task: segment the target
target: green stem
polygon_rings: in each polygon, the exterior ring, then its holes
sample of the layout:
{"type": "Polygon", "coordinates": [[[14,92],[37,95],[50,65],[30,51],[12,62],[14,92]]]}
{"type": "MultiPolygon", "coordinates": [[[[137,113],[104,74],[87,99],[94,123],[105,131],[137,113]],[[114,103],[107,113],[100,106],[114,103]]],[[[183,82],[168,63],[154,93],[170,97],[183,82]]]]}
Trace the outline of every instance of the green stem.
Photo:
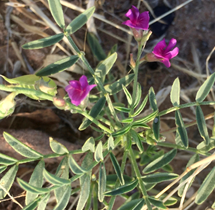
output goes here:
{"type": "Polygon", "coordinates": [[[215,101],[204,101],[202,102],[193,102],[185,104],[183,104],[177,107],[172,107],[160,112],[159,112],[158,116],[162,116],[169,113],[173,112],[179,109],[191,107],[199,105],[215,105],[215,101]]]}
{"type": "Polygon", "coordinates": [[[94,78],[96,82],[96,83],[99,87],[102,92],[103,96],[104,94],[108,103],[108,105],[110,109],[111,113],[113,116],[116,122],[116,124],[120,125],[119,122],[119,120],[113,107],[113,105],[109,95],[106,91],[101,80],[94,74],[94,71],[90,64],[88,62],[84,55],[84,53],[80,51],[70,36],[66,31],[65,34],[65,35],[70,43],[73,47],[77,53],[79,57],[88,69],[91,74],[94,78]]]}
{"type": "Polygon", "coordinates": [[[134,102],[136,97],[137,89],[138,73],[139,65],[140,57],[142,52],[142,48],[141,44],[139,44],[137,56],[135,67],[134,72],[135,73],[134,80],[133,92],[132,96],[133,104],[134,102]]]}
{"type": "MultiPolygon", "coordinates": [[[[44,159],[54,158],[64,156],[68,153],[63,154],[59,154],[53,153],[52,154],[48,154],[43,156],[44,157],[34,158],[30,158],[22,159],[17,161],[18,164],[22,164],[35,161],[37,160],[44,159]]],[[[73,150],[68,152],[70,153],[68,154],[81,154],[84,152],[81,150],[73,150]]]]}
{"type": "Polygon", "coordinates": [[[139,186],[143,195],[143,199],[145,200],[148,210],[152,210],[152,208],[148,199],[147,191],[146,191],[145,187],[141,178],[141,175],[136,161],[135,156],[133,152],[132,148],[132,146],[129,150],[130,159],[135,172],[136,176],[138,180],[139,186]]]}
{"type": "Polygon", "coordinates": [[[185,151],[189,151],[194,153],[203,155],[208,156],[212,155],[211,154],[206,152],[201,151],[197,149],[191,147],[185,148],[181,146],[175,144],[163,142],[157,142],[157,146],[172,148],[184,150],[185,151]]]}

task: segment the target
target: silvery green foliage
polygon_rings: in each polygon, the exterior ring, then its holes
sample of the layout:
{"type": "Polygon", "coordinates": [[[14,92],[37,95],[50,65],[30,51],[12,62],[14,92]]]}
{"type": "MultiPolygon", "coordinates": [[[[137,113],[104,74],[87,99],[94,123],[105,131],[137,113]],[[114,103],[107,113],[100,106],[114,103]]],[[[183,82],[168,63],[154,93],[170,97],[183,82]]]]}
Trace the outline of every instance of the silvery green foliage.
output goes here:
{"type": "MultiPolygon", "coordinates": [[[[58,26],[62,29],[62,33],[28,43],[23,45],[23,49],[38,49],[56,44],[66,37],[77,53],[77,54],[58,61],[42,69],[35,75],[28,75],[10,79],[2,76],[11,86],[0,85],[0,89],[11,93],[0,102],[1,119],[12,114],[15,108],[15,96],[23,94],[34,100],[48,100],[53,102],[57,92],[57,84],[47,76],[63,71],[80,60],[86,65],[91,75],[86,83],[97,85],[98,93],[85,98],[93,103],[93,107],[88,111],[85,106],[80,107],[73,105],[67,96],[62,99],[64,105],[63,109],[80,114],[84,117],[78,130],[84,130],[90,126],[98,135],[87,138],[81,149],[70,151],[63,145],[50,137],[50,147],[53,153],[44,155],[26,145],[8,133],[3,134],[5,141],[17,152],[24,157],[21,161],[0,153],[0,171],[1,175],[0,186],[0,198],[4,200],[16,179],[17,171],[22,163],[37,162],[28,182],[17,177],[18,183],[22,189],[26,191],[25,205],[24,209],[35,209],[44,210],[48,204],[50,196],[54,196],[56,200],[55,210],[62,210],[72,205],[70,197],[79,195],[76,210],[89,209],[112,209],[116,196],[121,196],[127,199],[118,210],[141,209],[145,204],[149,210],[153,208],[166,209],[170,206],[175,204],[179,201],[173,196],[163,201],[167,194],[153,195],[158,183],[172,182],[179,177],[180,185],[177,195],[182,196],[192,184],[197,174],[196,167],[201,172],[215,157],[208,152],[215,148],[215,137],[209,135],[201,105],[214,105],[215,102],[204,101],[214,84],[215,78],[215,72],[208,78],[199,89],[196,95],[196,102],[188,104],[180,104],[180,82],[177,77],[173,83],[170,98],[173,107],[163,111],[159,110],[155,92],[152,87],[143,99],[141,84],[137,82],[137,77],[139,61],[131,65],[134,72],[129,74],[122,78],[116,79],[111,71],[117,59],[116,46],[111,49],[107,56],[97,38],[91,34],[86,35],[94,57],[99,61],[94,71],[85,58],[84,53],[80,51],[69,35],[80,29],[94,13],[95,7],[90,8],[79,15],[67,27],[65,24],[62,7],[59,0],[49,0],[50,10],[58,26]],[[190,124],[185,124],[180,109],[196,105],[196,123],[203,141],[195,148],[190,148],[187,128],[190,124]],[[175,111],[176,137],[175,144],[164,142],[165,138],[160,130],[160,123],[162,116],[175,111]],[[178,150],[188,151],[196,154],[188,162],[182,177],[172,172],[171,162],[177,155],[178,150]],[[55,173],[50,173],[45,166],[46,158],[54,158],[63,157],[55,173]],[[116,98],[119,91],[124,92],[126,103],[112,102],[110,96],[116,98]],[[127,175],[125,169],[128,162],[131,167],[131,176],[127,175]],[[212,156],[199,163],[198,153],[203,157],[212,156]],[[134,93],[129,92],[131,82],[134,82],[134,93]],[[83,160],[80,165],[76,155],[82,156],[83,160]],[[151,111],[147,110],[148,115],[144,112],[149,103],[151,111]],[[111,163],[113,174],[107,173],[111,163]],[[165,150],[159,147],[172,149],[165,150]],[[74,181],[77,187],[73,187],[74,181]],[[77,179],[80,186],[77,186],[77,179]]],[[[203,203],[215,188],[215,169],[213,168],[203,181],[196,194],[195,203],[199,205],[203,203]]],[[[143,44],[141,40],[138,52],[141,54],[143,44]]]]}

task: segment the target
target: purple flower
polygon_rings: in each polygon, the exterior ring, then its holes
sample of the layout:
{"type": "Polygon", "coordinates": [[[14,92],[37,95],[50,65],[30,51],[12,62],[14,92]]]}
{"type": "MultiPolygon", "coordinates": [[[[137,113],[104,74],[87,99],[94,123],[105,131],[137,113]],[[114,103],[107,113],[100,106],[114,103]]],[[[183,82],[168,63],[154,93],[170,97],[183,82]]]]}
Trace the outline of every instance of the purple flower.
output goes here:
{"type": "Polygon", "coordinates": [[[177,40],[173,38],[172,38],[167,46],[164,39],[157,44],[154,48],[153,52],[152,52],[157,59],[161,62],[167,67],[169,68],[171,65],[169,60],[176,56],[179,52],[179,48],[175,46],[177,42],[177,40]],[[172,50],[170,49],[175,48],[172,50]]]}
{"type": "Polygon", "coordinates": [[[77,106],[86,98],[89,93],[96,85],[97,84],[89,85],[87,79],[87,78],[84,74],[79,80],[80,81],[73,80],[69,82],[69,84],[65,89],[69,96],[71,100],[71,103],[77,106]]]}
{"type": "Polygon", "coordinates": [[[150,17],[149,16],[149,12],[147,11],[140,14],[138,9],[134,6],[132,6],[132,8],[128,10],[128,12],[124,15],[130,19],[131,20],[128,20],[122,23],[123,24],[128,26],[137,30],[148,30],[149,26],[149,21],[150,17]]]}

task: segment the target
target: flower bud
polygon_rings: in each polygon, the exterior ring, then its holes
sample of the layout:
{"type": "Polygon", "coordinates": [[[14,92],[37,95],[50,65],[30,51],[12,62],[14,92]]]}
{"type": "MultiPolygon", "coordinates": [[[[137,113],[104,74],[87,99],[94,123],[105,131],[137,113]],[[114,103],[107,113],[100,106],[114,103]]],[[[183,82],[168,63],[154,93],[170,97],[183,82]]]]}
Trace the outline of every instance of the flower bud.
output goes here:
{"type": "Polygon", "coordinates": [[[14,100],[14,99],[16,95],[16,93],[14,92],[10,94],[7,97],[0,101],[0,119],[4,119],[3,118],[10,115],[14,112],[16,103],[14,100]]]}
{"type": "Polygon", "coordinates": [[[64,110],[66,106],[66,103],[64,99],[55,97],[53,99],[53,104],[59,109],[60,109],[64,110]]]}

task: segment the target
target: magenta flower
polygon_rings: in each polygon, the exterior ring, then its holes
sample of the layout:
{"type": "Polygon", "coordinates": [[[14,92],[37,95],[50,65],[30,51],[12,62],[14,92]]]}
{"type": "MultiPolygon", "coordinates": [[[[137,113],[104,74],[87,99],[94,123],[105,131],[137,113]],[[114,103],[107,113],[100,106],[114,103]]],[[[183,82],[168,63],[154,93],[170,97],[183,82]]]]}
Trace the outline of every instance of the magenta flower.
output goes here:
{"type": "Polygon", "coordinates": [[[128,12],[124,15],[130,19],[131,20],[128,20],[122,23],[123,24],[128,26],[137,30],[148,30],[149,26],[149,21],[150,17],[149,16],[149,12],[147,11],[140,14],[138,9],[134,6],[132,6],[132,8],[128,10],[128,12]]]}
{"type": "Polygon", "coordinates": [[[71,99],[71,103],[77,106],[86,98],[89,93],[96,85],[97,84],[89,85],[87,79],[87,78],[84,74],[79,80],[80,81],[73,80],[69,82],[69,84],[65,89],[68,94],[70,99],[71,99]]]}
{"type": "Polygon", "coordinates": [[[171,65],[169,60],[178,55],[179,51],[179,48],[175,46],[177,42],[177,40],[173,38],[172,38],[167,46],[164,39],[157,44],[154,48],[153,52],[152,52],[157,59],[161,62],[167,67],[169,68],[171,65]],[[172,50],[170,49],[175,48],[172,50]]]}

